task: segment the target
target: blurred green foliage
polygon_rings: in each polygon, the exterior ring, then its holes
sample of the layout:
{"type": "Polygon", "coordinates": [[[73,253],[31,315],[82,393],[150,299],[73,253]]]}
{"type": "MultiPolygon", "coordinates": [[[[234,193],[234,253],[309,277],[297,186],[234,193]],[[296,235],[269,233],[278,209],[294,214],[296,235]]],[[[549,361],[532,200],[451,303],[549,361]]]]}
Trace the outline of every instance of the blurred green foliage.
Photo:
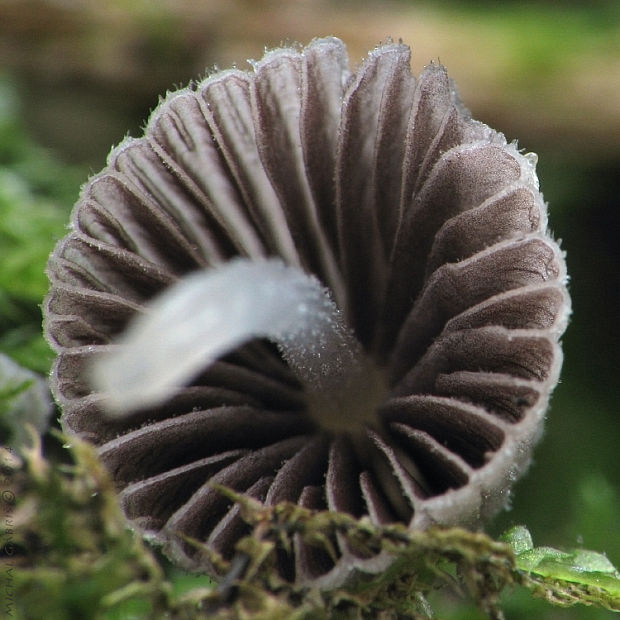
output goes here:
{"type": "Polygon", "coordinates": [[[475,17],[476,25],[481,31],[492,32],[494,38],[502,42],[502,48],[508,56],[505,70],[513,85],[522,85],[530,90],[540,87],[551,74],[563,70],[571,60],[580,56],[604,53],[617,45],[617,20],[620,16],[620,6],[617,2],[607,4],[598,12],[584,5],[571,7],[570,10],[559,11],[553,3],[539,3],[506,2],[502,3],[494,2],[492,10],[487,3],[458,3],[451,7],[449,19],[458,19],[460,14],[475,17]]]}
{"type": "Polygon", "coordinates": [[[85,176],[85,170],[60,164],[53,156],[30,140],[19,116],[19,104],[9,79],[0,77],[0,350],[32,369],[42,372],[48,371],[52,356],[41,334],[41,315],[39,306],[48,288],[45,265],[55,242],[65,234],[71,205],[85,176]]]}

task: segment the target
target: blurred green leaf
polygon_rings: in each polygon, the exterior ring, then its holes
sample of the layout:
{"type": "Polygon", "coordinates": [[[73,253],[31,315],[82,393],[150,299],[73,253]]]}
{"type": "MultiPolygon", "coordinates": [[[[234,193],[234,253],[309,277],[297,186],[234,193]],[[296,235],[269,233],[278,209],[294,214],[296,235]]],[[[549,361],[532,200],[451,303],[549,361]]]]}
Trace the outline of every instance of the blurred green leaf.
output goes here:
{"type": "Polygon", "coordinates": [[[524,526],[514,526],[501,537],[503,541],[510,544],[515,554],[517,569],[523,572],[525,577],[523,583],[537,594],[556,604],[569,605],[580,603],[588,605],[596,604],[614,611],[620,611],[620,573],[604,554],[584,549],[575,549],[563,551],[550,547],[534,547],[530,533],[524,526]]]}

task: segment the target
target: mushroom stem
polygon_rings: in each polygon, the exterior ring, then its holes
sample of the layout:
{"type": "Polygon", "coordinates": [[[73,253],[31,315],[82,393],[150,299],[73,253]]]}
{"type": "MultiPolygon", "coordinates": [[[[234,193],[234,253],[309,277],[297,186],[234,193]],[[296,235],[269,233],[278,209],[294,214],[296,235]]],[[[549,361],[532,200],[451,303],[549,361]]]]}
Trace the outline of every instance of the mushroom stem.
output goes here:
{"type": "Polygon", "coordinates": [[[147,308],[146,312],[131,324],[116,346],[98,360],[93,369],[93,384],[105,395],[108,408],[117,414],[157,404],[214,361],[252,339],[265,337],[277,344],[284,358],[307,390],[310,415],[326,430],[346,430],[353,421],[336,413],[354,412],[359,423],[375,413],[377,403],[384,395],[378,370],[370,363],[328,292],[316,278],[274,259],[259,261],[236,259],[215,268],[192,274],[169,288],[147,308]]]}

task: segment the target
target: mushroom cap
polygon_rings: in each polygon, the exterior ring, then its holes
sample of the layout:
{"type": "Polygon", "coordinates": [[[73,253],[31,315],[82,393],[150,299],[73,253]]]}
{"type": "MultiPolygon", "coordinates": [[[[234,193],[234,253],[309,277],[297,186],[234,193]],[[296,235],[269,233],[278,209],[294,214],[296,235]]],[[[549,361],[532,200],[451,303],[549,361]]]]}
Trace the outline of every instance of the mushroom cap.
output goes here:
{"type": "MultiPolygon", "coordinates": [[[[353,75],[349,72],[345,46],[336,38],[324,38],[299,49],[275,49],[253,65],[253,72],[223,71],[167,96],[152,114],[142,138],[126,140],[111,152],[105,169],[87,182],[73,211],[71,232],[59,242],[47,265],[51,288],[44,307],[46,336],[58,355],[52,374],[52,391],[61,406],[63,428],[92,442],[116,483],[125,514],[134,526],[161,544],[173,560],[188,569],[215,571],[202,554],[184,542],[179,533],[196,538],[228,558],[247,529],[236,506],[211,486],[217,482],[269,504],[287,500],[309,508],[341,511],[379,523],[404,522],[417,529],[434,524],[476,526],[507,504],[510,487],[529,462],[531,449],[540,436],[550,393],[557,382],[562,358],[559,342],[570,311],[563,254],[547,232],[547,208],[539,191],[534,160],[487,126],[470,118],[442,66],[430,64],[416,80],[410,72],[408,46],[390,42],[373,50],[353,75]],[[257,339],[216,361],[164,403],[121,417],[106,416],[104,396],[91,388],[87,368],[110,349],[133,316],[141,314],[156,295],[192,271],[217,268],[237,257],[255,261],[273,256],[314,276],[327,288],[368,356],[385,375],[388,393],[376,411],[377,424],[362,428],[362,449],[345,433],[328,432],[308,414],[307,399],[301,384],[272,343],[257,339]]],[[[281,572],[301,583],[335,587],[356,571],[383,571],[389,557],[359,557],[339,539],[337,561],[300,542],[291,556],[281,556],[281,572]]]]}

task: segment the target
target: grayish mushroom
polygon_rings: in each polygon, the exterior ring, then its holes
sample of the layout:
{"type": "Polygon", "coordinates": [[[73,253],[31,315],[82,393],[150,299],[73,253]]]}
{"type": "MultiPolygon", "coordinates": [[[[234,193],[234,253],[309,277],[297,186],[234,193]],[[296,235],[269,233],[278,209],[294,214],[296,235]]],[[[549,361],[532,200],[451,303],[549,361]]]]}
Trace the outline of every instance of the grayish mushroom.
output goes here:
{"type": "Polygon", "coordinates": [[[31,433],[27,425],[32,425],[34,431],[42,434],[46,432],[53,409],[48,387],[45,378],[19,365],[6,355],[0,353],[0,444],[12,448],[22,448],[30,445],[32,441],[31,433]]]}
{"type": "MultiPolygon", "coordinates": [[[[417,529],[439,524],[476,527],[507,503],[511,486],[529,462],[532,447],[540,436],[549,396],[558,379],[562,357],[559,343],[569,312],[564,258],[547,231],[547,211],[538,187],[534,157],[523,154],[501,134],[470,118],[441,65],[429,65],[417,80],[410,73],[408,46],[389,42],[374,50],[352,75],[343,43],[327,37],[300,49],[277,49],[253,65],[253,72],[224,71],[168,96],[154,112],[142,138],[126,140],[111,153],[106,168],[85,186],[73,213],[71,232],[58,245],[48,264],[51,289],[45,305],[47,337],[58,354],[51,381],[65,430],[93,442],[116,483],[127,518],[185,568],[213,572],[213,568],[179,533],[199,539],[228,558],[247,529],[236,507],[211,485],[221,483],[270,504],[286,500],[314,509],[339,510],[380,523],[403,522],[417,529]]],[[[357,570],[375,572],[386,567],[389,557],[358,557],[343,541],[337,541],[339,560],[299,543],[291,556],[281,554],[281,572],[299,582],[333,588],[357,570]]]]}

